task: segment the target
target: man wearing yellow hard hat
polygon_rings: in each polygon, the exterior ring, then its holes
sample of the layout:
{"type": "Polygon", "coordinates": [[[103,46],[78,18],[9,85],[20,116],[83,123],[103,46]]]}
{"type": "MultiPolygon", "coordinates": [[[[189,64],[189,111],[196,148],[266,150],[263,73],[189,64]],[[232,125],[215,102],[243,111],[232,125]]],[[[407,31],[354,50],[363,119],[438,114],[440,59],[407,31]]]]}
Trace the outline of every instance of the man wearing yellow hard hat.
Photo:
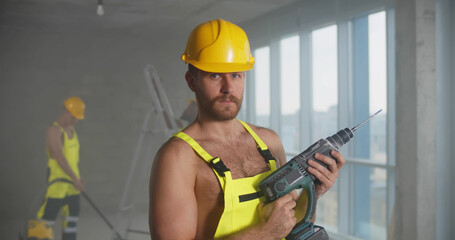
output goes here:
{"type": "Polygon", "coordinates": [[[28,238],[47,239],[52,239],[53,233],[51,228],[55,221],[61,209],[65,217],[62,232],[62,240],[75,240],[77,232],[77,223],[79,214],[80,200],[80,194],[84,189],[84,183],[79,172],[79,142],[74,126],[78,121],[84,119],[85,104],[81,98],[74,96],[64,100],[64,108],[61,114],[53,124],[48,127],[46,134],[46,150],[48,157],[48,188],[47,188],[44,202],[38,212],[37,217],[33,224],[29,224],[28,238]]]}
{"type": "MultiPolygon", "coordinates": [[[[281,141],[276,133],[271,130],[240,121],[236,117],[241,107],[245,81],[245,72],[253,68],[254,62],[247,36],[241,28],[230,22],[220,19],[216,19],[201,24],[192,31],[188,39],[186,49],[181,58],[189,66],[185,76],[188,87],[195,93],[198,109],[198,116],[189,126],[177,133],[162,146],[155,157],[150,179],[150,205],[149,222],[152,239],[281,239],[287,236],[297,221],[295,207],[298,196],[295,191],[267,205],[262,204],[258,191],[258,184],[279,166],[285,164],[286,158],[281,141]]],[[[310,172],[318,178],[321,183],[316,195],[320,196],[333,185],[339,170],[345,161],[342,155],[335,152],[339,164],[324,155],[318,158],[330,166],[330,171],[318,164],[311,164],[310,172]]]]}

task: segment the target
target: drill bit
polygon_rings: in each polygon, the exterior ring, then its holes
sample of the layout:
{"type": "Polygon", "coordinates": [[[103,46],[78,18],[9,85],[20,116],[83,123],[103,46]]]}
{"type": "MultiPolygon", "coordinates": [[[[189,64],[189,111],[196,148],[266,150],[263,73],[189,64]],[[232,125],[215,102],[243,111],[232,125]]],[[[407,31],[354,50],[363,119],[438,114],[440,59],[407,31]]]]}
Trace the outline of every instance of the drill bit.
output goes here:
{"type": "Polygon", "coordinates": [[[356,126],[352,128],[351,129],[352,132],[355,132],[357,129],[368,121],[382,111],[382,109],[381,109],[375,113],[365,120],[356,126]]]}

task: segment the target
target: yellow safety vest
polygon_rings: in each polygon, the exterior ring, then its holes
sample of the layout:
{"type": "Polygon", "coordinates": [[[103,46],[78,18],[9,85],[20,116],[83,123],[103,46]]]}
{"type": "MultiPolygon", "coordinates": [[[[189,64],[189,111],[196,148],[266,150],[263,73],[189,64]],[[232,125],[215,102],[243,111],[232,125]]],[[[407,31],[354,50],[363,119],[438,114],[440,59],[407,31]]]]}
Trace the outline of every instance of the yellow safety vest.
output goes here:
{"type": "Polygon", "coordinates": [[[214,158],[201,147],[196,141],[186,134],[182,132],[178,132],[174,136],[186,141],[198,154],[203,159],[211,166],[221,186],[224,193],[224,210],[220,219],[214,238],[221,238],[243,230],[251,226],[259,224],[260,220],[258,205],[265,200],[260,193],[258,187],[259,183],[274,171],[276,170],[276,162],[265,144],[249,126],[244,122],[239,120],[247,131],[254,139],[262,156],[264,157],[270,170],[266,172],[250,177],[236,179],[232,179],[231,172],[218,157],[214,158]]]}

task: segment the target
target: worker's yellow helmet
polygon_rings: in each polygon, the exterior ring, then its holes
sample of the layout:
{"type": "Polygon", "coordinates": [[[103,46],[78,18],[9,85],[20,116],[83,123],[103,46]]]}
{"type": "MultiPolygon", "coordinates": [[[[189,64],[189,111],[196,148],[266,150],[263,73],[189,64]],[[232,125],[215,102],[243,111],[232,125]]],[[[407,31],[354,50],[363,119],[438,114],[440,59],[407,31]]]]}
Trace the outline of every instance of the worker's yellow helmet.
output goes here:
{"type": "Polygon", "coordinates": [[[185,52],[180,58],[185,62],[193,65],[197,68],[207,72],[217,72],[221,73],[232,72],[247,71],[253,68],[254,64],[254,58],[251,53],[248,39],[246,33],[238,26],[230,22],[220,19],[216,19],[198,25],[191,33],[188,39],[185,52]]]}
{"type": "Polygon", "coordinates": [[[84,119],[85,104],[82,99],[76,96],[71,96],[73,97],[70,97],[64,101],[65,108],[76,118],[79,119],[84,119]]]}

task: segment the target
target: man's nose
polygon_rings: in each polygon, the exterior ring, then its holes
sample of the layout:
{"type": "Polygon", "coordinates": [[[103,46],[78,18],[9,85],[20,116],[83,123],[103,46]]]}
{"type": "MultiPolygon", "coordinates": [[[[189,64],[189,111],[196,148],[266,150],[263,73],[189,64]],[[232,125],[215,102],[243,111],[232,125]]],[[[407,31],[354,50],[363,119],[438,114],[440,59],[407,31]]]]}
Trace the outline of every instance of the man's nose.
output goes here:
{"type": "Polygon", "coordinates": [[[221,92],[224,94],[228,94],[232,92],[233,86],[233,78],[231,76],[227,75],[223,75],[223,78],[221,92]]]}

